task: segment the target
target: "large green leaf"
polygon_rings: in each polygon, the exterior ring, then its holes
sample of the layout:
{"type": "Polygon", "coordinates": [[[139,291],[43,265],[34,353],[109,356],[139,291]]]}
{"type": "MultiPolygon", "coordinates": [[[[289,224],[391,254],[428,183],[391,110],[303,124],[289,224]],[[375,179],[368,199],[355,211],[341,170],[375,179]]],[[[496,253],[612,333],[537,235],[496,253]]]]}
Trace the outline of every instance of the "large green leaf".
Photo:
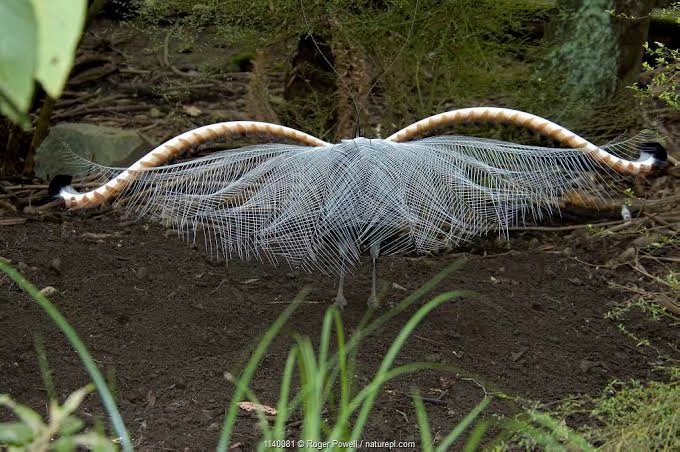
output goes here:
{"type": "Polygon", "coordinates": [[[73,63],[75,50],[78,43],[85,19],[87,5],[85,0],[31,0],[34,8],[36,20],[38,27],[38,56],[35,77],[51,97],[56,98],[60,96],[73,63]]]}
{"type": "Polygon", "coordinates": [[[16,0],[8,1],[2,0],[0,4],[0,111],[15,120],[19,120],[22,112],[27,111],[30,105],[33,92],[33,77],[37,53],[36,24],[31,3],[27,0],[16,0]]]}

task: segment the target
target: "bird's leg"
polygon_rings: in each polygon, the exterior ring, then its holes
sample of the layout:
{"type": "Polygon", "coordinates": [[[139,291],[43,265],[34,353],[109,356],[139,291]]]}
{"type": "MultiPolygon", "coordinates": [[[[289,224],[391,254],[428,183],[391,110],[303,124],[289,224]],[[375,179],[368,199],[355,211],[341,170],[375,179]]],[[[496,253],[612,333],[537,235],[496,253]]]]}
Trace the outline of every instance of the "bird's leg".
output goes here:
{"type": "Polygon", "coordinates": [[[337,294],[335,298],[334,303],[339,309],[343,309],[347,305],[347,301],[344,295],[344,291],[345,263],[345,257],[346,247],[342,242],[339,246],[339,251],[341,258],[341,262],[340,275],[338,285],[338,289],[337,294]]]}
{"type": "Polygon", "coordinates": [[[380,249],[380,243],[373,243],[370,248],[370,253],[372,261],[372,285],[371,294],[368,300],[368,307],[378,307],[378,302],[376,290],[377,271],[376,270],[376,261],[379,255],[380,249]]]}
{"type": "Polygon", "coordinates": [[[347,304],[347,301],[345,297],[343,292],[344,280],[344,273],[342,273],[339,278],[338,289],[337,294],[334,301],[335,307],[336,305],[339,309],[343,309],[347,304]]]}

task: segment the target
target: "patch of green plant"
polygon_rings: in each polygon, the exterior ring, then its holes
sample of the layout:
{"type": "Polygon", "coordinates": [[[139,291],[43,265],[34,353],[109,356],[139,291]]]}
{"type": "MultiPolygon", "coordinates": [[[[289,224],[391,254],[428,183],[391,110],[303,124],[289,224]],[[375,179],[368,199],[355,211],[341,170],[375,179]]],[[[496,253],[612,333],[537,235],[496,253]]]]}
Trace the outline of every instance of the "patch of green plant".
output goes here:
{"type": "MultiPolygon", "coordinates": [[[[279,399],[273,421],[267,419],[264,407],[249,387],[255,371],[269,346],[305,296],[305,291],[282,313],[264,335],[238,379],[232,378],[235,390],[224,424],[218,447],[222,451],[227,450],[240,404],[244,398],[255,406],[262,434],[258,449],[284,450],[286,442],[285,426],[295,414],[301,423],[299,440],[319,442],[321,450],[335,450],[342,444],[360,439],[381,389],[389,380],[421,370],[442,367],[432,363],[415,363],[393,366],[395,359],[409,336],[426,315],[441,304],[464,295],[463,290],[443,293],[422,305],[404,326],[394,340],[373,378],[364,387],[356,387],[355,378],[357,350],[363,340],[395,316],[417,301],[461,263],[451,266],[379,318],[370,321],[370,310],[348,341],[346,337],[339,311],[334,307],[329,309],[324,316],[318,350],[316,352],[309,337],[295,335],[295,344],[289,352],[282,378],[279,399]],[[299,388],[294,388],[292,384],[295,373],[299,378],[299,388]],[[334,354],[331,350],[332,344],[337,350],[334,354]]],[[[446,451],[456,441],[491,401],[484,398],[475,409],[436,446],[436,450],[446,451]]],[[[416,398],[416,410],[421,433],[422,447],[426,450],[434,450],[423,402],[416,398]]],[[[478,432],[468,440],[478,442],[481,436],[478,432]]],[[[299,447],[299,443],[291,443],[293,447],[299,447]]],[[[357,445],[348,447],[353,450],[357,445]]]]}
{"type": "MultiPolygon", "coordinates": [[[[650,79],[644,87],[638,83],[630,87],[642,100],[660,100],[673,109],[680,110],[680,50],[667,47],[662,43],[656,42],[652,45],[645,43],[645,53],[653,62],[643,61],[643,73],[650,79]]],[[[680,2],[673,2],[670,7],[662,10],[658,14],[668,20],[674,22],[676,26],[680,27],[680,2]]]]}
{"type": "MultiPolygon", "coordinates": [[[[73,328],[53,304],[32,284],[6,262],[0,259],[0,271],[4,273],[25,292],[29,294],[64,334],[79,356],[101,398],[104,407],[111,421],[123,449],[127,452],[132,450],[132,445],[126,428],[110,390],[87,348],[73,328]]],[[[42,376],[45,378],[45,371],[42,376]]]]}
{"type": "Polygon", "coordinates": [[[647,318],[652,321],[657,321],[665,319],[675,322],[680,321],[677,316],[673,314],[657,303],[652,302],[643,297],[638,297],[623,303],[618,304],[607,312],[604,316],[605,319],[620,321],[624,319],[625,315],[633,310],[637,310],[646,315],[647,318]]]}
{"type": "Polygon", "coordinates": [[[653,47],[646,42],[644,47],[647,55],[653,58],[654,64],[647,62],[643,62],[643,72],[651,78],[648,84],[644,87],[637,84],[630,87],[635,93],[644,98],[656,99],[662,101],[672,108],[680,111],[680,50],[670,48],[659,42],[655,42],[653,47]]]}
{"type": "Polygon", "coordinates": [[[43,420],[39,414],[27,406],[16,403],[9,395],[0,394],[0,405],[10,409],[19,420],[15,422],[0,422],[0,446],[11,452],[22,450],[45,451],[51,450],[63,452],[74,451],[80,448],[86,448],[103,452],[110,451],[117,451],[117,446],[100,430],[83,431],[84,423],[81,419],[73,414],[78,408],[86,396],[94,390],[94,385],[87,385],[71,394],[61,406],[56,400],[51,400],[49,406],[48,421],[43,420]]]}
{"type": "Polygon", "coordinates": [[[505,431],[500,437],[500,441],[494,445],[493,450],[515,450],[519,448],[527,450],[572,451],[570,450],[587,451],[596,450],[584,435],[567,426],[562,417],[536,408],[532,408],[504,422],[505,431]]]}
{"type": "Polygon", "coordinates": [[[603,396],[597,399],[590,415],[600,424],[587,435],[604,450],[680,450],[680,382],[677,366],[670,374],[672,379],[668,382],[651,381],[647,385],[635,380],[625,384],[613,381],[606,389],[603,396]]]}
{"type": "Polygon", "coordinates": [[[634,379],[626,383],[616,380],[612,381],[598,397],[592,398],[582,396],[567,398],[551,409],[537,406],[517,415],[506,423],[506,431],[499,436],[500,441],[492,445],[491,450],[541,449],[554,451],[585,450],[619,451],[630,450],[678,450],[680,446],[680,414],[677,408],[680,404],[680,367],[674,366],[662,369],[669,381],[652,381],[644,384],[634,379]],[[575,415],[592,419],[585,425],[569,427],[565,419],[575,415]]]}
{"type": "MultiPolygon", "coordinates": [[[[392,0],[381,2],[366,0],[303,0],[281,0],[274,2],[244,2],[233,0],[191,2],[179,0],[140,0],[141,20],[153,23],[189,24],[193,27],[212,27],[221,35],[226,45],[239,52],[253,53],[257,49],[276,45],[292,56],[301,37],[311,33],[327,42],[340,43],[337,47],[360,49],[369,61],[374,77],[383,74],[373,91],[387,107],[381,128],[388,130],[446,109],[480,104],[507,105],[545,115],[556,115],[565,104],[559,88],[563,82],[540,73],[539,69],[549,48],[541,39],[541,24],[549,22],[556,10],[556,2],[547,0],[499,1],[447,0],[392,0]],[[209,23],[200,18],[211,17],[209,23]]],[[[290,105],[276,112],[283,118],[311,133],[322,134],[327,126],[321,119],[333,116],[333,104],[306,98],[305,111],[316,110],[317,114],[288,114],[301,105],[290,105]]]]}

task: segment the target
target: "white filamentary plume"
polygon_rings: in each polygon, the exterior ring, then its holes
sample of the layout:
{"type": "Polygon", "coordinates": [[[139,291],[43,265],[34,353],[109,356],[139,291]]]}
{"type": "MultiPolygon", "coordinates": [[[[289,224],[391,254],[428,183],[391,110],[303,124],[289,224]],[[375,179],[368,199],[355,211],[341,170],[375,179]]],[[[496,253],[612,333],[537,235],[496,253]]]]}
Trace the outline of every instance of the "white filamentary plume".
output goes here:
{"type": "Polygon", "coordinates": [[[605,183],[632,163],[638,174],[657,164],[652,155],[644,155],[640,163],[626,161],[621,153],[636,143],[613,144],[589,151],[579,148],[544,148],[484,139],[447,135],[408,141],[357,138],[332,145],[305,137],[302,145],[268,144],[228,150],[182,163],[129,169],[112,169],[90,164],[90,170],[114,179],[116,187],[100,191],[97,198],[65,189],[60,193],[70,207],[89,207],[107,197],[125,196],[127,209],[173,226],[192,241],[203,235],[209,252],[231,258],[285,261],[292,267],[341,276],[336,304],[345,304],[342,286],[345,274],[359,261],[362,252],[371,252],[373,283],[370,301],[375,301],[375,261],[379,254],[428,253],[469,240],[490,230],[504,234],[510,226],[540,221],[546,213],[556,212],[563,194],[574,191],[592,197],[606,198],[605,183]]]}

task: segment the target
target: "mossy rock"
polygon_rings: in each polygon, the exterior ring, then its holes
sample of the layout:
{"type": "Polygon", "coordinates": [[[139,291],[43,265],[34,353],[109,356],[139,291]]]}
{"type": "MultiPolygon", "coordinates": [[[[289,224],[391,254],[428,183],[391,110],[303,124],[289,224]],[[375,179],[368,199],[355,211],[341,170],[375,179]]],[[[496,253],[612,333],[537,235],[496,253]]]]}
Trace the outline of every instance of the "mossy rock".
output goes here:
{"type": "Polygon", "coordinates": [[[105,166],[127,166],[149,151],[152,146],[135,131],[80,123],[61,123],[52,127],[49,134],[37,150],[35,158],[35,174],[46,181],[58,174],[75,174],[82,170],[72,156],[76,155],[105,166]]]}

